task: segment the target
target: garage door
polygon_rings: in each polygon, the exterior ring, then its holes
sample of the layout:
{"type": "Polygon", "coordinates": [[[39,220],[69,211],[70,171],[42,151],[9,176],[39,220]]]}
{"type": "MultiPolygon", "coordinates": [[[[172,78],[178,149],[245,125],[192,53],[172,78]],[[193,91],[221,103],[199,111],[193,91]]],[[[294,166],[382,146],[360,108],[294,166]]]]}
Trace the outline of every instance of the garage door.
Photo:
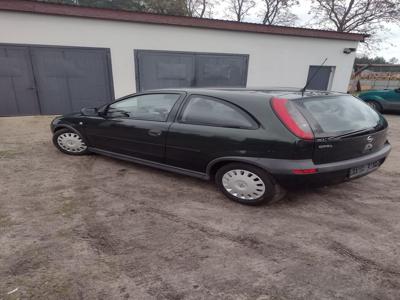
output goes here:
{"type": "Polygon", "coordinates": [[[63,47],[19,46],[7,46],[0,46],[0,116],[47,114],[61,114],[78,111],[83,107],[96,107],[113,100],[112,81],[109,54],[108,49],[63,47]]]}
{"type": "Polygon", "coordinates": [[[246,87],[247,77],[248,55],[232,54],[218,54],[182,52],[135,50],[136,72],[136,81],[137,89],[141,91],[145,90],[161,88],[196,87],[246,87]]]}
{"type": "Polygon", "coordinates": [[[37,96],[35,89],[35,85],[29,50],[24,47],[6,47],[0,46],[0,115],[4,116],[13,115],[32,115],[39,114],[40,112],[37,96]]]}

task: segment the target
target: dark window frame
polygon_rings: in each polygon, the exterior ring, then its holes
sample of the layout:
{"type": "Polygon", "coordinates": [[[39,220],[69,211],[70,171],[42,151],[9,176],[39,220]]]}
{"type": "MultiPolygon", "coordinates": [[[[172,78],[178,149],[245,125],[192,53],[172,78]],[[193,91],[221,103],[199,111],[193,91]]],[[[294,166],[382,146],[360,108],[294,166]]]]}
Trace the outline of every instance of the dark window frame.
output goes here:
{"type": "Polygon", "coordinates": [[[172,121],[171,116],[177,113],[176,112],[176,111],[185,95],[185,94],[177,92],[155,92],[151,93],[143,93],[131,94],[117,100],[107,105],[106,109],[104,111],[104,117],[110,119],[125,119],[141,121],[155,122],[162,123],[170,122],[172,121]],[[108,113],[110,106],[119,102],[142,96],[149,96],[152,95],[175,95],[179,96],[175,102],[172,106],[165,120],[164,121],[156,120],[150,120],[142,118],[137,118],[120,116],[116,117],[108,116],[108,113]]]}
{"type": "Polygon", "coordinates": [[[246,59],[245,63],[246,69],[243,80],[244,86],[245,88],[247,85],[249,70],[249,66],[250,54],[236,53],[211,52],[209,52],[184,51],[160,50],[140,49],[133,49],[134,59],[134,65],[135,79],[136,91],[141,92],[145,92],[141,87],[139,72],[139,59],[140,53],[156,53],[179,54],[201,55],[230,56],[240,56],[246,59]]]}
{"type": "Polygon", "coordinates": [[[176,122],[182,124],[202,126],[216,127],[221,128],[239,129],[246,130],[255,130],[259,128],[260,124],[246,111],[242,108],[226,100],[212,96],[199,94],[189,94],[186,98],[179,111],[176,118],[176,122]],[[221,125],[210,123],[194,123],[184,122],[182,119],[183,114],[190,102],[195,97],[205,98],[209,100],[214,101],[227,106],[233,109],[247,120],[252,126],[250,127],[241,127],[221,125]]]}

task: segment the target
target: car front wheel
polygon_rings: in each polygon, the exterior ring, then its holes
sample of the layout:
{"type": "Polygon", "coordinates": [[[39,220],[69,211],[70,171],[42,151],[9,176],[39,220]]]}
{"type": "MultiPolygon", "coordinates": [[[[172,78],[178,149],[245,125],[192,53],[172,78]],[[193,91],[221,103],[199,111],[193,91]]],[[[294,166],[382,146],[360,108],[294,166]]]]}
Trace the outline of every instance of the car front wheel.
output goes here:
{"type": "Polygon", "coordinates": [[[81,135],[69,129],[62,129],[55,132],[53,136],[53,143],[61,152],[72,155],[80,155],[87,154],[88,152],[87,146],[83,139],[81,135]]]}
{"type": "Polygon", "coordinates": [[[240,163],[230,163],[220,168],[215,175],[216,186],[229,198],[242,204],[251,205],[257,205],[269,202],[275,196],[275,186],[274,181],[267,172],[257,167],[251,165],[240,163]]]}

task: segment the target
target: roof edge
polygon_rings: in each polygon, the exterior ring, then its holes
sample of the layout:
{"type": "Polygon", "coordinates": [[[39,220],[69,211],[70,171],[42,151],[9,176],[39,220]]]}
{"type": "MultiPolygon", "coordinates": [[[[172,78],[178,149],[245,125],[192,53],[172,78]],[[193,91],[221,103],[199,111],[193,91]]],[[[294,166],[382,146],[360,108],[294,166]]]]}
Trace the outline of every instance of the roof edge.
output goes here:
{"type": "Polygon", "coordinates": [[[363,66],[378,67],[400,67],[400,64],[355,64],[358,66],[363,66]]]}
{"type": "Polygon", "coordinates": [[[302,28],[267,25],[252,23],[245,23],[233,21],[210,19],[205,19],[181,16],[163,15],[122,10],[88,7],[51,3],[22,0],[0,0],[0,10],[7,11],[21,12],[42,14],[77,17],[141,23],[178,26],[211,29],[258,33],[315,38],[345,40],[363,42],[369,35],[357,33],[345,33],[333,31],[302,28]]]}

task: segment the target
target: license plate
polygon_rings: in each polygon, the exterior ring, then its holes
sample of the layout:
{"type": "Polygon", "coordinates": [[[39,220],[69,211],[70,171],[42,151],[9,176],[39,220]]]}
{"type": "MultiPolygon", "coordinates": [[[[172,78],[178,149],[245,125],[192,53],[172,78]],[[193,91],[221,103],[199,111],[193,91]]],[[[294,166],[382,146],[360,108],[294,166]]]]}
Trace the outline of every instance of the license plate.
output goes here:
{"type": "Polygon", "coordinates": [[[380,161],[376,161],[365,165],[353,168],[350,169],[349,174],[349,178],[352,178],[357,177],[363,175],[372,171],[380,166],[380,161]]]}

